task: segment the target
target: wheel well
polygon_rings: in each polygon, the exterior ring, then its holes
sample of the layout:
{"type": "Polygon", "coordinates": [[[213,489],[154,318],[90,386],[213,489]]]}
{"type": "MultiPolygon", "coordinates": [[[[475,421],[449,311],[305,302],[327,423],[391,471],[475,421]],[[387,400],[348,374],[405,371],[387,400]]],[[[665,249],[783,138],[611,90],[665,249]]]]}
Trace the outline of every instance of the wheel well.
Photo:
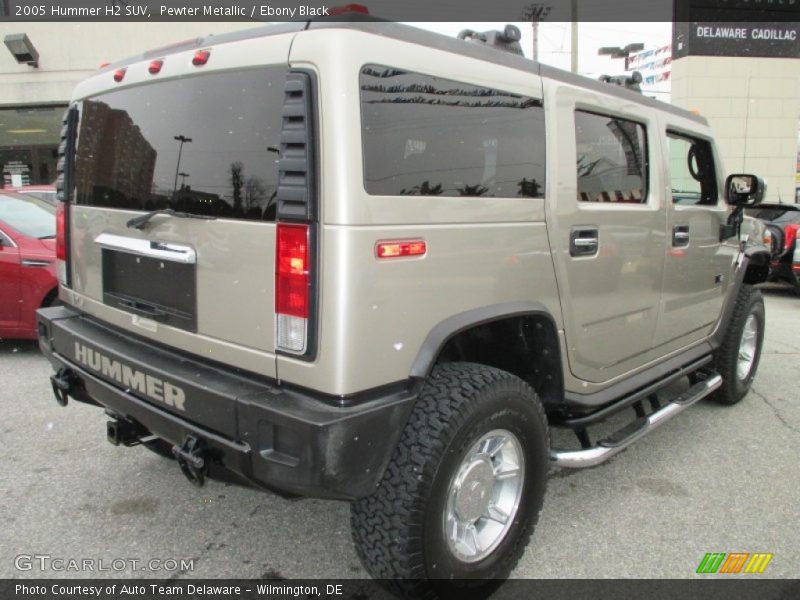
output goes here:
{"type": "Polygon", "coordinates": [[[747,284],[756,284],[765,282],[768,278],[770,266],[770,254],[765,252],[758,252],[750,255],[743,281],[747,284]]]}
{"type": "Polygon", "coordinates": [[[51,306],[54,301],[58,299],[58,286],[49,291],[42,301],[41,306],[42,308],[51,306]]]}
{"type": "Polygon", "coordinates": [[[446,342],[436,359],[436,364],[460,361],[477,363],[498,368],[516,375],[531,385],[545,404],[555,404],[563,401],[563,385],[559,341],[554,325],[547,317],[540,315],[524,315],[497,320],[475,326],[457,333],[446,342]]]}

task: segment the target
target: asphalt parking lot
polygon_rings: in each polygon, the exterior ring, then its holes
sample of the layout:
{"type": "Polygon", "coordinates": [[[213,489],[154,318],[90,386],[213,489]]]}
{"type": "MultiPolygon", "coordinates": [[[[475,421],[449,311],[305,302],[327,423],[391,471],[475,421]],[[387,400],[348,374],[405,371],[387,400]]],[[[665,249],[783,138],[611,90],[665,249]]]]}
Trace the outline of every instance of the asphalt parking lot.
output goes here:
{"type": "MultiPolygon", "coordinates": [[[[136,577],[326,578],[366,578],[350,542],[348,504],[317,500],[290,500],[216,482],[198,490],[185,480],[175,463],[140,448],[116,448],[105,442],[105,417],[99,409],[73,402],[65,410],[55,404],[48,381],[51,368],[32,343],[0,342],[0,462],[2,466],[0,514],[0,577],[83,577],[132,575],[131,570],[96,573],[42,570],[35,564],[27,571],[17,570],[15,556],[39,554],[66,559],[194,559],[194,570],[171,572],[135,571],[136,577]]],[[[800,479],[800,300],[784,289],[767,289],[767,336],[754,389],[744,401],[731,409],[703,401],[604,465],[590,470],[554,472],[538,527],[514,575],[526,578],[690,578],[706,552],[770,552],[775,555],[762,577],[797,577],[800,558],[800,538],[797,534],[800,479]]]]}

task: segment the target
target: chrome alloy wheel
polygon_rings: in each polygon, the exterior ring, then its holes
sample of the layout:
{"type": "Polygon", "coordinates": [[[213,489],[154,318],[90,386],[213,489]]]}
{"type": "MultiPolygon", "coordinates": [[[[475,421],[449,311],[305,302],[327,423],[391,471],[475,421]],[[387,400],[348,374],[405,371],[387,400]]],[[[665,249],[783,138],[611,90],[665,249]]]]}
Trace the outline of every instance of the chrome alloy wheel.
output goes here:
{"type": "Polygon", "coordinates": [[[510,530],[518,510],[524,482],[524,457],[521,443],[517,437],[508,430],[498,429],[484,434],[465,455],[450,483],[444,517],[445,538],[453,555],[462,562],[474,563],[488,556],[501,542],[510,530]]]}
{"type": "Polygon", "coordinates": [[[749,314],[746,320],[743,330],[738,353],[737,366],[737,376],[740,381],[744,381],[749,375],[754,363],[757,345],[759,324],[755,314],[749,314]]]}

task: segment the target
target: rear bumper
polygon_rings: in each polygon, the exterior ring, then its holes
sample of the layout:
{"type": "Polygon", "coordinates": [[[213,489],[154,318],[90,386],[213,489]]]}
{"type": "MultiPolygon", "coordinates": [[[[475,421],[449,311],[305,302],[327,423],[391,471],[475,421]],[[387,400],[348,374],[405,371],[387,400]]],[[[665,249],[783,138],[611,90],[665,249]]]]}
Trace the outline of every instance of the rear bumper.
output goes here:
{"type": "Polygon", "coordinates": [[[56,369],[70,369],[70,396],[77,400],[100,405],[114,417],[135,423],[146,431],[178,446],[190,435],[205,442],[212,470],[228,470],[255,486],[287,494],[327,498],[352,499],[370,495],[379,482],[416,398],[410,389],[388,392],[345,407],[331,404],[327,399],[284,387],[174,353],[123,332],[109,328],[64,306],[38,311],[39,339],[42,351],[56,369]]]}

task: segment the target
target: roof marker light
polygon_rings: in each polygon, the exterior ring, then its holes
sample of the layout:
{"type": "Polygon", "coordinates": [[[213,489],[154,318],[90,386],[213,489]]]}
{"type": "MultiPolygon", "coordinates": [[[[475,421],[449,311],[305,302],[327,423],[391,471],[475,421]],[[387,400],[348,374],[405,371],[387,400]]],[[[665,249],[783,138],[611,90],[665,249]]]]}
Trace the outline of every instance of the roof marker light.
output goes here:
{"type": "Polygon", "coordinates": [[[197,50],[194,55],[192,60],[192,64],[196,66],[201,66],[206,64],[210,56],[210,50],[197,50]]]}
{"type": "Polygon", "coordinates": [[[126,68],[122,68],[115,71],[115,72],[113,76],[114,81],[116,82],[120,82],[123,80],[126,73],[126,68]]]}
{"type": "Polygon", "coordinates": [[[329,9],[328,16],[336,16],[349,13],[355,13],[370,14],[368,8],[363,5],[355,3],[351,3],[349,4],[340,6],[336,6],[329,9]]]}
{"type": "Polygon", "coordinates": [[[152,60],[149,65],[148,70],[149,74],[155,74],[159,73],[163,65],[164,62],[161,58],[156,60],[152,60]]]}

